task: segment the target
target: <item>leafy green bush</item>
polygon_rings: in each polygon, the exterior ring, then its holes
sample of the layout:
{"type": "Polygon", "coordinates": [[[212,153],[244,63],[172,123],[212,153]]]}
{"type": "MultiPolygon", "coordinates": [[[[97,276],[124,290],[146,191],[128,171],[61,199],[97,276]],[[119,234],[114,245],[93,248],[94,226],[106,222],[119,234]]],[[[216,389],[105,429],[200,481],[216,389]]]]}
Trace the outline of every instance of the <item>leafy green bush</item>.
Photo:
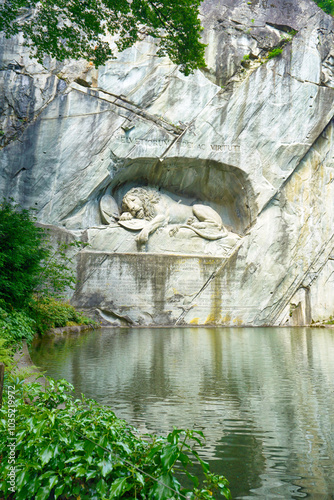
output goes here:
{"type": "MultiPolygon", "coordinates": [[[[201,499],[212,499],[219,494],[231,499],[227,480],[222,476],[217,476],[210,473],[208,466],[199,456],[193,446],[201,443],[202,432],[176,429],[165,438],[148,435],[140,438],[134,429],[124,421],[117,418],[109,408],[100,406],[93,400],[74,400],[71,394],[73,387],[64,380],[56,381],[49,379],[50,384],[44,391],[39,384],[23,384],[17,381],[16,390],[15,436],[16,440],[16,485],[15,500],[43,500],[48,498],[61,499],[76,499],[87,500],[120,498],[156,500],[201,499]],[[198,477],[190,471],[194,461],[200,466],[205,477],[201,485],[198,477]],[[188,477],[193,483],[193,488],[184,488],[174,474],[177,470],[179,477],[188,477]],[[34,402],[26,405],[27,400],[34,402]]],[[[0,433],[0,447],[2,454],[0,465],[0,475],[3,479],[0,490],[6,498],[14,498],[10,484],[10,471],[11,451],[7,441],[7,431],[0,433]]],[[[0,415],[1,428],[6,431],[6,419],[9,402],[5,400],[0,415]]]]}
{"type": "Polygon", "coordinates": [[[61,297],[68,287],[73,287],[75,280],[71,267],[71,260],[68,256],[68,247],[84,245],[80,242],[76,241],[69,244],[61,244],[55,250],[47,240],[47,232],[35,225],[36,220],[31,211],[22,209],[11,200],[4,200],[0,205],[0,301],[4,302],[3,308],[19,310],[26,309],[30,302],[34,293],[38,293],[41,296],[52,296],[61,297]]]}
{"type": "Polygon", "coordinates": [[[314,0],[317,5],[323,10],[327,13],[331,15],[334,15],[334,0],[314,0]]]}
{"type": "Polygon", "coordinates": [[[71,324],[92,324],[91,320],[76,312],[74,308],[68,304],[57,301],[53,297],[60,298],[68,287],[72,288],[75,281],[71,266],[71,259],[68,255],[69,247],[83,245],[78,241],[68,244],[61,244],[55,249],[49,244],[46,232],[34,224],[36,220],[31,211],[22,209],[11,200],[4,200],[0,205],[0,336],[15,344],[26,338],[29,344],[36,332],[43,333],[51,328],[71,324]]]}
{"type": "Polygon", "coordinates": [[[68,303],[57,300],[54,297],[47,297],[36,298],[30,303],[29,313],[34,320],[37,333],[43,334],[52,328],[59,327],[70,326],[76,324],[97,326],[98,324],[93,320],[84,316],[68,303]]]}
{"type": "Polygon", "coordinates": [[[274,48],[272,51],[271,50],[268,54],[267,59],[271,59],[276,57],[280,55],[282,53],[283,49],[279,47],[274,48]]]}
{"type": "Polygon", "coordinates": [[[0,338],[0,362],[4,363],[6,367],[11,367],[13,364],[13,352],[11,348],[7,346],[7,342],[5,338],[0,338]]]}
{"type": "Polygon", "coordinates": [[[29,211],[21,209],[10,201],[4,200],[0,205],[0,299],[3,299],[12,308],[21,309],[25,307],[39,283],[39,275],[42,269],[41,262],[47,257],[48,251],[43,245],[44,237],[43,231],[34,225],[34,218],[29,211]]]}
{"type": "Polygon", "coordinates": [[[7,345],[18,347],[23,339],[27,339],[28,345],[32,340],[36,333],[35,328],[35,321],[24,312],[12,310],[14,311],[9,312],[5,310],[0,307],[0,338],[5,339],[7,345]]]}
{"type": "Polygon", "coordinates": [[[80,241],[74,241],[70,243],[59,243],[55,249],[46,239],[46,243],[48,251],[47,257],[42,262],[42,270],[39,276],[39,283],[35,291],[39,297],[50,296],[58,298],[63,298],[67,288],[74,289],[75,279],[74,273],[71,267],[73,262],[68,251],[74,247],[80,248],[89,245],[80,241]]]}

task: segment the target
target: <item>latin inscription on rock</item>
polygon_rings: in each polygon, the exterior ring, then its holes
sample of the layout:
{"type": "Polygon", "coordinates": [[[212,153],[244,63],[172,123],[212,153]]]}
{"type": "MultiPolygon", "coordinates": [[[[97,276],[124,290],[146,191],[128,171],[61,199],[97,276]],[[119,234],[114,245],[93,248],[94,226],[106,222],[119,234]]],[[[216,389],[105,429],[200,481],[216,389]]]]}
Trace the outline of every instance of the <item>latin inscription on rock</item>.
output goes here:
{"type": "MultiPolygon", "coordinates": [[[[178,143],[177,141],[176,145],[182,149],[199,150],[210,150],[210,152],[238,153],[240,150],[240,145],[234,144],[201,143],[193,141],[181,141],[178,143]]],[[[166,148],[172,145],[174,142],[167,139],[152,139],[144,138],[146,139],[128,137],[124,136],[117,136],[115,142],[123,144],[143,146],[147,148],[166,147],[166,148]]]]}

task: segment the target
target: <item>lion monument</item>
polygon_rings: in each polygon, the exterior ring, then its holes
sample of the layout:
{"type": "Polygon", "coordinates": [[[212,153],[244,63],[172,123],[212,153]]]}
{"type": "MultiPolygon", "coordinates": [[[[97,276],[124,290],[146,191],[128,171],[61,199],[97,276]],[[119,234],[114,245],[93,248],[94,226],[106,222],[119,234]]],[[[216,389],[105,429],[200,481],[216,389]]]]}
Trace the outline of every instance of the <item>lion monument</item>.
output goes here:
{"type": "Polygon", "coordinates": [[[229,233],[224,226],[221,218],[215,210],[208,206],[200,204],[189,206],[180,202],[176,202],[169,196],[158,191],[157,189],[145,187],[137,187],[129,190],[123,198],[121,208],[121,214],[118,221],[120,225],[128,229],[141,231],[136,237],[136,241],[141,245],[147,242],[150,235],[159,228],[169,225],[176,226],[170,229],[170,235],[173,236],[181,228],[185,228],[194,232],[201,237],[210,240],[215,240],[226,237],[229,233]]]}

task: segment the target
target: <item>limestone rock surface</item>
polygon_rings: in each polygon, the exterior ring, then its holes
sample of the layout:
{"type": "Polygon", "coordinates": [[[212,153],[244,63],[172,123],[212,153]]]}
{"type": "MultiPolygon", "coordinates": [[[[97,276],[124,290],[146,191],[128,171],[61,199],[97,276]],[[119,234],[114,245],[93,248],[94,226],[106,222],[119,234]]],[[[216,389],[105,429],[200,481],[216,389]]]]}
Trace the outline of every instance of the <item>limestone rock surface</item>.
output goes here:
{"type": "Polygon", "coordinates": [[[324,320],[334,314],[333,258],[334,252],[334,21],[311,0],[237,0],[206,0],[202,5],[203,40],[207,45],[207,68],[186,77],[166,58],[158,58],[153,40],[146,38],[97,70],[85,61],[58,63],[46,58],[42,66],[31,59],[20,38],[2,39],[0,71],[1,110],[0,196],[10,196],[25,207],[35,207],[39,223],[54,227],[55,237],[61,231],[70,239],[80,239],[91,245],[77,254],[78,285],[72,298],[73,304],[97,312],[114,324],[171,325],[190,324],[241,325],[301,325],[324,320]],[[130,189],[139,186],[149,186],[186,206],[206,205],[218,212],[229,235],[226,240],[208,241],[184,228],[174,230],[167,221],[152,231],[145,244],[138,244],[137,232],[121,227],[118,222],[124,196],[130,189]],[[267,58],[275,47],[281,49],[280,56],[267,58]]]}

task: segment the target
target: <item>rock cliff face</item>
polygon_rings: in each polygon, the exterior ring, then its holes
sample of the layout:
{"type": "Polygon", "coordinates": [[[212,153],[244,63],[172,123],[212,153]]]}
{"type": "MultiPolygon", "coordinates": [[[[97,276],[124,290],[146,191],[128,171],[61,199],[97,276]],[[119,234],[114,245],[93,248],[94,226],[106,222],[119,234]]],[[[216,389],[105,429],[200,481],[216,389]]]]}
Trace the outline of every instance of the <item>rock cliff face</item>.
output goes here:
{"type": "Polygon", "coordinates": [[[169,60],[156,57],[153,40],[145,39],[97,71],[85,61],[58,64],[47,59],[43,67],[29,58],[19,39],[2,40],[1,69],[1,107],[0,196],[11,196],[24,207],[34,207],[40,223],[61,227],[69,237],[88,241],[91,245],[77,255],[78,285],[72,300],[79,307],[98,310],[103,317],[115,324],[301,325],[323,320],[334,314],[334,121],[334,20],[317,7],[313,0],[221,0],[207,0],[202,5],[203,37],[207,47],[207,68],[185,78],[169,60]],[[139,219],[132,214],[132,229],[118,223],[124,196],[132,187],[149,186],[173,199],[183,211],[198,204],[211,207],[222,219],[226,232],[212,239],[195,234],[193,227],[209,227],[201,217],[180,227],[174,224],[170,208],[154,214],[161,221],[152,228],[152,215],[145,217],[147,241],[139,237],[139,219]],[[272,50],[281,48],[281,54],[270,59],[272,50]]]}

